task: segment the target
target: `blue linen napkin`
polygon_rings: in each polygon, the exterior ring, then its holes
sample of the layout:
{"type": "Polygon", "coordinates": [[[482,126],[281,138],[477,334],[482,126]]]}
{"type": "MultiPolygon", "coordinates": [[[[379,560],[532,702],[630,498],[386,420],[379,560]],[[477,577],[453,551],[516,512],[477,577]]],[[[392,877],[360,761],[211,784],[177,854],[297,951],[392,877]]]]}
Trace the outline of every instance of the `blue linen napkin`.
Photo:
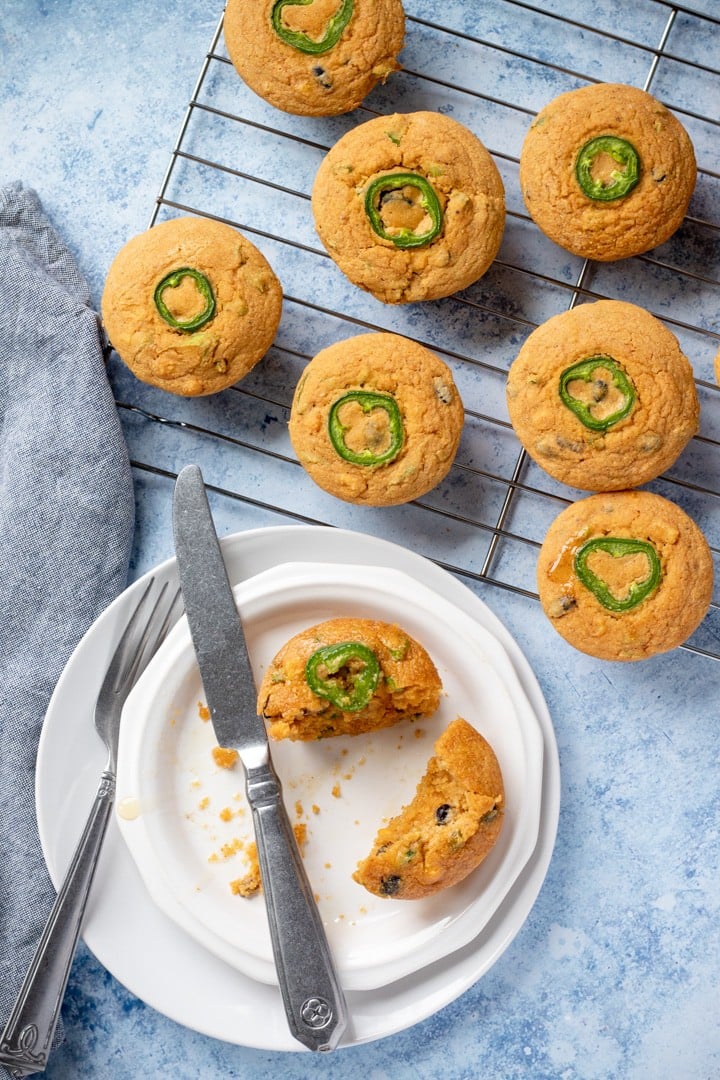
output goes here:
{"type": "Polygon", "coordinates": [[[38,840],[34,803],[34,769],[40,731],[51,693],[76,644],[97,616],[125,586],[134,526],[132,474],[117,412],[104,367],[97,314],[91,309],[88,288],[73,258],[48,221],[36,193],[16,182],[0,188],[0,1033],[4,1027],[54,899],[38,840]]]}

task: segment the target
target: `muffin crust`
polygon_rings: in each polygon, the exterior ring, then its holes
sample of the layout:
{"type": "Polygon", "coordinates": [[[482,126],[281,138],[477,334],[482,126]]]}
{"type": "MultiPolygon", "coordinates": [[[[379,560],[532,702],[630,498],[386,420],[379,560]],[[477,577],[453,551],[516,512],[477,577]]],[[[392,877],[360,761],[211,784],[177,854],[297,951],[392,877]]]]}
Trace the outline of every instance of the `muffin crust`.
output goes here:
{"type": "Polygon", "coordinates": [[[699,406],[692,369],[676,338],[662,323],[640,307],[622,301],[604,300],[582,305],[549,319],[529,336],[510,368],[507,385],[508,410],[515,432],[530,456],[553,477],[578,489],[600,491],[621,490],[642,485],[670,467],[699,428],[699,406]]]}
{"type": "Polygon", "coordinates": [[[319,487],[346,501],[376,506],[406,503],[436,486],[449,471],[456,453],[464,420],[463,406],[448,366],[427,348],[399,335],[373,333],[354,336],[320,351],[308,364],[295,390],[289,424],[290,437],[301,464],[319,487]]]}
{"type": "Polygon", "coordinates": [[[385,303],[398,304],[445,297],[470,285],[486,272],[500,247],[505,221],[504,189],[497,167],[479,139],[465,126],[445,115],[423,111],[375,118],[351,130],[332,147],[319,168],[312,191],[312,207],[317,231],[328,253],[347,277],[385,303]],[[392,190],[392,177],[408,177],[406,185],[392,190]],[[373,214],[381,219],[384,227],[380,233],[373,228],[373,214]],[[432,227],[439,213],[440,229],[432,227]],[[416,244],[423,236],[432,238],[416,244]],[[366,209],[368,197],[373,205],[366,209]]]}
{"type": "Polygon", "coordinates": [[[224,20],[224,35],[230,57],[238,73],[252,90],[275,107],[289,113],[320,116],[342,114],[356,108],[373,88],[400,67],[396,57],[403,46],[405,22],[401,0],[285,0],[228,0],[224,20]]]}
{"type": "Polygon", "coordinates": [[[109,340],[127,366],[142,381],[181,396],[209,395],[224,389],[244,377],[265,354],[276,334],[282,307],[282,287],[267,261],[256,247],[231,226],[206,218],[183,217],[163,222],[132,238],[116,256],[108,272],[102,299],[102,317],[109,340]]]}
{"type": "Polygon", "coordinates": [[[711,551],[699,528],[686,513],[668,499],[646,491],[629,491],[592,495],[567,507],[553,522],[542,545],[537,566],[537,579],[541,605],[556,631],[578,650],[604,660],[635,661],[676,648],[692,634],[707,613],[713,589],[713,565],[711,551]]]}
{"type": "Polygon", "coordinates": [[[520,186],[527,209],[537,225],[550,239],[573,254],[600,261],[611,261],[636,255],[662,244],[680,227],[696,183],[696,163],[692,143],[684,127],[666,107],[645,91],[622,84],[598,84],[561,94],[540,111],[527,132],[520,156],[520,186]],[[638,180],[624,196],[609,198],[615,184],[620,190],[626,185],[617,179],[627,174],[628,165],[601,148],[608,143],[592,143],[603,138],[620,146],[619,159],[628,146],[636,155],[638,180]],[[597,198],[585,193],[577,175],[583,152],[590,180],[595,182],[597,198]]]}

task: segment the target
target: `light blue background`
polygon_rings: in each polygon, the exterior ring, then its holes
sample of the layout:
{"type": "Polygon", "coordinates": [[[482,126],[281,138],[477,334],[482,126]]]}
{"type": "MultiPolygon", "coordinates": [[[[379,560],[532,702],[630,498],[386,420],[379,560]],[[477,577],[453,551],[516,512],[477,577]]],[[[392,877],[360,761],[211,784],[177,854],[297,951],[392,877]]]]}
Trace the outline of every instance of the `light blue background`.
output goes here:
{"type": "MultiPolygon", "coordinates": [[[[233,392],[187,402],[142,386],[113,358],[110,369],[135,469],[138,520],[132,577],[172,554],[170,507],[173,476],[183,463],[198,460],[209,483],[243,498],[214,494],[211,501],[220,533],[287,521],[283,514],[242,500],[284,505],[297,514],[390,538],[470,574],[480,571],[494,521],[519,450],[504,413],[504,372],[534,324],[567,307],[581,264],[546,241],[525,216],[517,182],[517,157],[530,116],[556,94],[591,79],[645,84],[672,9],[658,0],[551,0],[542,6],[572,21],[562,22],[506,0],[471,3],[406,0],[409,23],[402,72],[366,102],[376,112],[438,107],[471,126],[495,155],[507,188],[508,226],[497,266],[461,299],[390,310],[349,286],[324,256],[313,229],[306,196],[325,146],[370,112],[329,120],[305,120],[278,113],[248,92],[229,66],[214,60],[203,94],[214,105],[307,140],[298,143],[248,125],[241,134],[215,113],[192,117],[183,149],[290,189],[273,195],[265,184],[180,161],[167,198],[235,221],[266,252],[285,286],[286,305],[276,347],[243,385],[259,398],[233,392]],[[359,330],[342,316],[406,333],[449,353],[469,413],[456,469],[422,505],[374,512],[345,506],[316,490],[292,461],[285,424],[293,384],[306,358],[328,341],[359,330]],[[433,29],[424,22],[446,24],[487,44],[433,29]],[[270,460],[251,448],[263,446],[281,456],[270,460]]],[[[602,664],[571,650],[549,628],[532,594],[536,543],[571,493],[529,467],[513,518],[490,575],[518,591],[462,576],[513,632],[538,675],[555,723],[562,765],[562,804],[557,846],[543,890],[525,926],[488,975],[436,1016],[386,1040],[322,1059],[228,1046],[178,1026],[129,995],[81,945],[65,1002],[66,1039],[46,1070],[51,1080],[127,1080],[164,1075],[178,1077],[475,1078],[705,1080],[720,1076],[718,812],[719,808],[718,661],[684,649],[637,665],[602,664]]],[[[148,224],[200,67],[221,12],[211,0],[45,3],[5,0],[0,28],[0,182],[18,179],[37,190],[49,215],[74,252],[99,304],[104,277],[117,248],[148,224]]],[[[679,110],[695,142],[701,173],[688,224],[652,258],[590,269],[585,281],[592,294],[630,299],[667,318],[695,367],[702,407],[702,431],[667,477],[650,486],[685,506],[705,529],[718,565],[720,405],[711,363],[718,345],[720,190],[717,122],[720,93],[720,4],[699,0],[688,7],[716,20],[678,13],[651,86],[656,95],[679,110]]],[[[717,585],[714,608],[692,642],[714,653],[720,652],[717,585]]]]}

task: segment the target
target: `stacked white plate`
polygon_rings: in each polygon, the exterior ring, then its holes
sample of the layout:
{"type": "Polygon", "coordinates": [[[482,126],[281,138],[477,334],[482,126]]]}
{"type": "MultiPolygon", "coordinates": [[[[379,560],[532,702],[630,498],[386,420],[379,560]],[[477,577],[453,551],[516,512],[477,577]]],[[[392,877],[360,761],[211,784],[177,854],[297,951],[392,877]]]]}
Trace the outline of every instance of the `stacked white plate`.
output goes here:
{"type": "MultiPolygon", "coordinates": [[[[435,716],[363,736],[270,744],[291,820],[306,826],[305,864],[349,1002],[351,1021],[344,1045],[375,1039],[411,1025],[456,997],[496,960],[527,917],[545,875],[555,838],[559,797],[557,751],[548,711],[526,661],[504,628],[475,595],[435,565],[392,544],[341,530],[297,526],[240,533],[222,542],[257,682],[279,648],[295,633],[327,618],[356,615],[396,623],[423,644],[436,664],[445,689],[435,716]],[[460,884],[419,902],[375,898],[351,879],[357,861],[370,851],[377,828],[411,799],[439,733],[458,715],[473,724],[494,747],[503,773],[506,797],[504,825],[497,845],[478,869],[460,884]]],[[[85,941],[112,973],[140,998],[185,1025],[234,1043],[270,1049],[301,1050],[288,1032],[276,979],[262,894],[249,898],[234,894],[229,883],[244,875],[253,834],[240,763],[231,769],[218,767],[212,753],[216,740],[203,708],[205,697],[185,619],[179,621],[128,699],[123,715],[115,822],[98,874],[84,930],[85,941]]],[[[91,766],[103,764],[90,717],[104,663],[137,583],[92,628],[72,658],[54,696],[43,732],[37,770],[38,813],[45,856],[54,882],[60,879],[93,794],[91,766]]],[[[173,560],[154,571],[160,579],[176,574],[173,560]]]]}

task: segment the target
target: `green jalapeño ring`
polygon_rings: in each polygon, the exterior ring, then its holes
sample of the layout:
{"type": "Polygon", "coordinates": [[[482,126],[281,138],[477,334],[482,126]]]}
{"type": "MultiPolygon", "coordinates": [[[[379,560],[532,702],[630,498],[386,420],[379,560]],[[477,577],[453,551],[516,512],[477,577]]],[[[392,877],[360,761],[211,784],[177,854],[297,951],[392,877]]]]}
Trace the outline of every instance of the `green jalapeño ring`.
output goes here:
{"type": "Polygon", "coordinates": [[[386,175],[376,178],[368,187],[365,194],[365,212],[375,233],[382,238],[390,241],[397,247],[403,249],[418,247],[430,243],[440,233],[443,223],[443,214],[436,192],[426,178],[414,173],[409,172],[386,175]],[[392,234],[387,231],[382,220],[381,213],[383,201],[388,193],[400,190],[405,187],[413,187],[420,192],[420,204],[431,220],[431,226],[426,232],[419,234],[407,228],[402,228],[392,234]]]}
{"type": "Polygon", "coordinates": [[[597,354],[578,362],[565,370],[560,376],[559,393],[562,401],[567,408],[571,410],[585,427],[595,432],[605,432],[630,414],[636,402],[636,391],[626,372],[612,357],[602,354],[597,354]],[[622,397],[619,407],[613,412],[603,417],[594,416],[593,411],[607,395],[608,387],[606,380],[594,377],[599,369],[607,371],[610,375],[612,385],[618,390],[622,397]],[[592,400],[585,402],[571,395],[568,389],[569,383],[579,380],[591,385],[592,400]]]}
{"type": "Polygon", "coordinates": [[[320,55],[330,50],[337,44],[353,13],[354,0],[342,0],[335,14],[328,20],[323,37],[319,40],[314,40],[302,31],[294,31],[287,28],[282,21],[283,11],[287,7],[312,5],[313,0],[276,0],[271,11],[271,20],[274,31],[283,42],[303,53],[311,55],[320,55]]]}
{"type": "Polygon", "coordinates": [[[374,694],[379,682],[381,671],[379,662],[374,652],[362,643],[352,641],[324,646],[311,655],[306,664],[305,677],[310,690],[318,696],[328,700],[344,712],[358,711],[366,706],[374,694]]]}
{"type": "Polygon", "coordinates": [[[614,136],[604,135],[590,140],[580,150],[577,156],[575,167],[576,178],[582,191],[591,199],[598,201],[612,201],[625,197],[637,185],[640,175],[640,160],[636,150],[628,141],[614,136]],[[609,182],[605,182],[592,176],[592,169],[596,158],[603,153],[610,156],[621,168],[612,171],[609,182]]]}
{"type": "Polygon", "coordinates": [[[215,297],[210,283],[207,277],[195,269],[184,267],[168,273],[156,287],[154,293],[154,303],[161,317],[174,329],[186,332],[192,332],[203,326],[214,316],[216,307],[215,297]],[[194,282],[200,295],[205,302],[205,307],[200,313],[185,321],[181,321],[175,318],[169,310],[163,299],[163,295],[167,289],[177,288],[183,279],[190,277],[194,282]]]}
{"type": "Polygon", "coordinates": [[[574,562],[575,573],[582,584],[592,593],[602,606],[611,611],[622,613],[634,609],[652,594],[660,583],[662,573],[660,560],[656,550],[652,544],[646,541],[629,538],[607,537],[591,538],[579,548],[575,555],[574,562]],[[615,558],[631,555],[642,554],[648,559],[649,572],[646,578],[632,583],[625,598],[619,599],[613,594],[606,582],[597,576],[588,566],[588,559],[592,553],[598,551],[603,551],[615,558]]]}
{"type": "Polygon", "coordinates": [[[404,445],[404,428],[401,413],[396,401],[391,395],[359,390],[354,390],[346,393],[333,404],[329,412],[328,421],[328,434],[334,449],[341,458],[349,463],[364,466],[378,466],[394,460],[404,445]],[[356,402],[367,415],[378,408],[384,410],[388,415],[389,447],[379,454],[369,448],[358,451],[353,450],[345,443],[345,434],[347,427],[343,425],[339,417],[340,410],[347,402],[356,402]]]}

